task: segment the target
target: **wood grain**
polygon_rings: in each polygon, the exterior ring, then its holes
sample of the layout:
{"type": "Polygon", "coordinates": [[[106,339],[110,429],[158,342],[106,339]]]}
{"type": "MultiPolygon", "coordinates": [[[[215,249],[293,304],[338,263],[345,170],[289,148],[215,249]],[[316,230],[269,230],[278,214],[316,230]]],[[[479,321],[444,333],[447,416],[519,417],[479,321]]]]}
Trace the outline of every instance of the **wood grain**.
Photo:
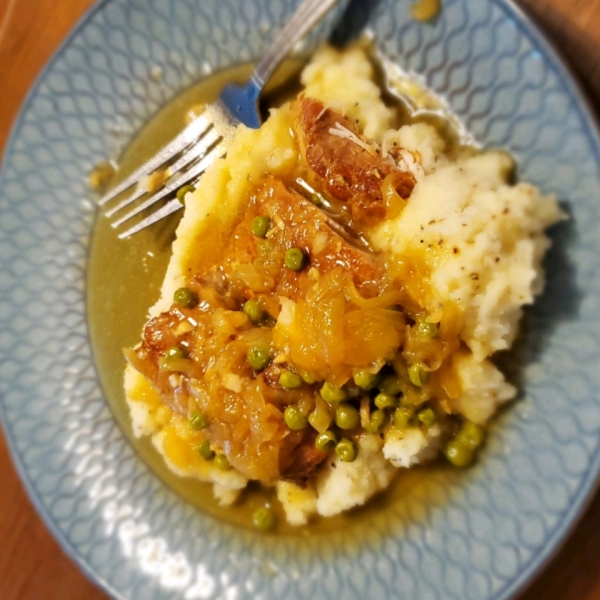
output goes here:
{"type": "MultiPolygon", "coordinates": [[[[0,434],[0,553],[0,600],[106,600],[107,596],[91,584],[59,547],[34,511],[14,470],[5,442],[0,434]]],[[[64,37],[86,10],[93,4],[93,0],[0,0],[0,144],[1,153],[19,107],[36,76],[64,37]]],[[[521,4],[544,28],[579,76],[596,109],[600,113],[600,0],[522,0],[521,4]]],[[[521,596],[519,600],[600,600],[600,494],[593,501],[577,527],[561,550],[527,591],[521,596]]]]}

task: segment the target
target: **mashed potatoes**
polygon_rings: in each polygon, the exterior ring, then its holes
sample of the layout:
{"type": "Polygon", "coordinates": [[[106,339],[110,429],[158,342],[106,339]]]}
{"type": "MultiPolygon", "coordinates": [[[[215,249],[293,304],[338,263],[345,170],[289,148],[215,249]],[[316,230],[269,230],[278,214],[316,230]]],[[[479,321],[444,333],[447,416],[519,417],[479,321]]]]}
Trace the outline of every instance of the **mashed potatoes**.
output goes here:
{"type": "MultiPolygon", "coordinates": [[[[405,370],[401,394],[416,406],[433,406],[403,420],[402,405],[391,418],[388,407],[379,411],[388,421],[376,431],[371,421],[377,411],[368,398],[359,402],[362,426],[375,431],[355,434],[353,460],[348,462],[341,453],[332,452],[311,471],[310,477],[284,477],[271,482],[291,524],[302,525],[314,515],[330,516],[362,504],[389,485],[399,470],[433,459],[443,447],[450,460],[462,461],[455,451],[479,444],[478,433],[500,405],[515,396],[515,390],[489,359],[496,351],[509,348],[515,338],[524,305],[531,304],[544,285],[541,262],[549,244],[545,229],[563,217],[555,200],[528,184],[511,185],[512,159],[501,151],[465,152],[449,157],[445,140],[428,123],[399,124],[397,114],[383,103],[370,62],[359,47],[342,53],[326,47],[317,53],[302,75],[305,95],[344,115],[358,133],[339,126],[329,134],[354,141],[368,152],[390,161],[412,182],[405,198],[386,188],[387,177],[382,183],[385,218],[365,221],[360,230],[373,249],[386,258],[390,273],[403,281],[410,298],[406,328],[409,336],[418,326],[416,315],[427,315],[419,323],[436,338],[457,340],[438,363],[426,365],[425,371],[405,370]],[[455,431],[451,414],[463,419],[471,429],[455,431]]],[[[204,176],[198,189],[186,197],[186,212],[179,227],[161,297],[150,316],[158,318],[171,308],[174,292],[186,284],[191,273],[202,273],[209,269],[239,223],[247,204],[267,175],[293,182],[310,147],[300,152],[289,105],[273,111],[261,130],[253,131],[240,127],[226,158],[216,162],[204,176]]],[[[209,444],[202,432],[190,429],[187,415],[166,405],[145,377],[128,365],[125,383],[135,434],[149,435],[171,468],[179,474],[214,482],[215,496],[223,503],[233,503],[249,479],[238,469],[222,469],[196,452],[199,443],[209,444]]],[[[298,318],[301,302],[283,296],[269,314],[274,320],[276,354],[272,365],[282,364],[293,355],[292,323],[298,318]]],[[[230,372],[222,385],[229,392],[239,394],[245,389],[245,379],[230,372]]],[[[327,240],[317,234],[311,241],[311,252],[316,255],[327,240]]],[[[173,372],[168,381],[174,390],[181,385],[181,375],[173,372]]],[[[373,376],[384,367],[383,361],[370,367],[373,376]]],[[[177,325],[185,335],[192,325],[177,325]]],[[[320,273],[308,271],[308,277],[317,280],[320,273]]],[[[410,350],[411,338],[399,343],[410,350]]],[[[203,389],[194,396],[200,402],[204,393],[203,389]]],[[[227,443],[220,449],[227,455],[227,443]]]]}

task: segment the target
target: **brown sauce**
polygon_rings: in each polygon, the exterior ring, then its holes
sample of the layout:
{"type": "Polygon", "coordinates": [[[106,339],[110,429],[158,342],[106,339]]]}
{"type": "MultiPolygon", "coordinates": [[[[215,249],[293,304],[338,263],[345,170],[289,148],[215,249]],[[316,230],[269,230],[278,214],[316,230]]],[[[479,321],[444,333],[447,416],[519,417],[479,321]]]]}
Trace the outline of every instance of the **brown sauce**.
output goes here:
{"type": "MultiPolygon", "coordinates": [[[[169,258],[175,229],[181,215],[177,215],[124,241],[119,241],[107,218],[99,214],[94,227],[88,266],[87,285],[87,312],[92,348],[100,380],[107,400],[120,426],[140,456],[164,482],[185,499],[201,510],[233,525],[252,528],[252,511],[270,501],[278,516],[278,533],[313,538],[313,534],[327,533],[315,536],[325,545],[348,544],[352,538],[363,543],[375,542],[395,528],[401,528],[412,521],[425,518],[430,506],[437,505],[447,497],[447,490],[466,476],[440,464],[401,472],[390,489],[371,501],[365,506],[332,518],[315,520],[308,526],[297,528],[287,525],[282,511],[272,492],[251,484],[238,503],[231,507],[219,507],[212,496],[212,485],[176,475],[170,471],[147,437],[137,439],[133,434],[123,388],[125,361],[122,349],[137,345],[150,307],[157,301],[169,258]]],[[[245,81],[251,69],[249,64],[216,73],[179,95],[147,124],[119,159],[119,168],[110,185],[115,185],[151,156],[183,128],[186,114],[194,105],[213,101],[226,81],[245,81]]],[[[288,61],[281,69],[265,99],[265,104],[276,105],[299,90],[298,84],[289,84],[290,76],[297,76],[303,63],[299,61],[288,61]]],[[[438,126],[439,116],[422,111],[413,119],[408,111],[403,110],[403,122],[425,121],[438,126]]],[[[441,130],[454,142],[458,136],[448,134],[448,121],[441,130]]],[[[304,546],[308,554],[311,543],[304,546]]]]}

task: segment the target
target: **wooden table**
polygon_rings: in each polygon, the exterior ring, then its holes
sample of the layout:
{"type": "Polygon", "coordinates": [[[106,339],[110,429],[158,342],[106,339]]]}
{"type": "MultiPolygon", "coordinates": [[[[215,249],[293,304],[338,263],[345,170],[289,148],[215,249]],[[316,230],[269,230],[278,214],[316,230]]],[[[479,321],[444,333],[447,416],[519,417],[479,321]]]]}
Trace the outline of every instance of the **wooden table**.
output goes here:
{"type": "MultiPolygon", "coordinates": [[[[3,439],[0,433],[0,600],[106,600],[107,596],[92,585],[63,552],[34,511],[14,470],[3,439]]],[[[73,25],[94,0],[0,0],[0,147],[1,151],[21,102],[37,74],[73,25]]],[[[519,600],[600,600],[600,493],[594,500],[577,528],[556,557],[519,600]]],[[[531,12],[555,40],[582,80],[600,115],[600,0],[522,0],[522,4],[531,12]]]]}

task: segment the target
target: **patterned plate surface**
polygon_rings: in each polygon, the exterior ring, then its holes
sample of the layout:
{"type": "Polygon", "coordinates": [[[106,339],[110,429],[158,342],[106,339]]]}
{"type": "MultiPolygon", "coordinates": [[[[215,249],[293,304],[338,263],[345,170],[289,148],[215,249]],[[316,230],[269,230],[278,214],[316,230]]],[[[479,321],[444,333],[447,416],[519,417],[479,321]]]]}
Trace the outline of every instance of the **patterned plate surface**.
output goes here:
{"type": "Polygon", "coordinates": [[[95,210],[85,185],[90,168],[117,150],[115,129],[125,141],[173,95],[208,72],[260,56],[269,30],[291,15],[293,0],[110,0],[98,3],[47,66],[23,108],[7,150],[0,181],[0,403],[4,428],[20,473],[41,514],[65,548],[92,578],[118,599],[215,598],[299,599],[374,598],[485,600],[510,598],[541,566],[563,538],[592,491],[600,468],[600,250],[600,146],[597,130],[568,73],[532,25],[506,0],[445,0],[442,14],[432,26],[410,20],[408,0],[381,0],[367,16],[382,51],[426,79],[484,145],[508,147],[519,159],[521,175],[564,199],[572,219],[555,230],[555,246],[550,255],[547,293],[528,316],[528,335],[518,352],[524,382],[522,400],[502,415],[480,464],[457,479],[438,476],[410,491],[410,502],[374,518],[368,527],[301,542],[295,538],[271,540],[227,526],[199,513],[162,484],[136,455],[109,412],[97,380],[89,346],[84,307],[86,259],[95,210]],[[157,66],[163,70],[160,83],[152,75],[157,66]]]}

